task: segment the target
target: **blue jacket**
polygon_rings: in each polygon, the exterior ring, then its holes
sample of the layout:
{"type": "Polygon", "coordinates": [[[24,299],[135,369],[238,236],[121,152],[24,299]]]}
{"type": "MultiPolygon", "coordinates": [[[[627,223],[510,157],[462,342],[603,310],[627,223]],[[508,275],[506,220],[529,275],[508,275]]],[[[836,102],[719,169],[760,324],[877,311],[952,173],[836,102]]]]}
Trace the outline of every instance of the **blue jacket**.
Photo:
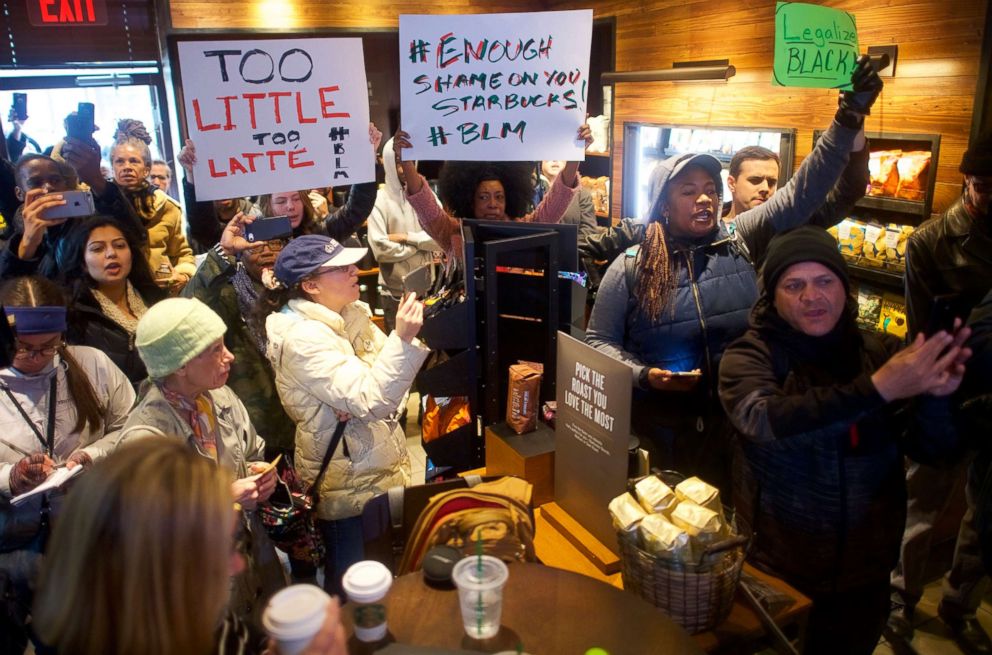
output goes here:
{"type": "MultiPolygon", "coordinates": [[[[713,236],[702,243],[679,243],[669,238],[669,254],[677,269],[678,281],[673,298],[658,321],[652,321],[642,312],[632,291],[639,260],[639,248],[633,248],[612,263],[603,279],[591,316],[586,339],[594,347],[630,365],[635,386],[640,386],[641,372],[647,366],[679,371],[701,368],[704,376],[698,391],[714,390],[720,357],[728,344],[746,331],[748,312],[758,296],[756,267],[763,259],[768,243],[776,233],[805,224],[822,205],[847,165],[857,132],[834,122],[789,182],[766,202],[737,216],[735,233],[730,236],[722,222],[713,236]]],[[[651,206],[666,189],[663,183],[656,191],[651,206]]]]}

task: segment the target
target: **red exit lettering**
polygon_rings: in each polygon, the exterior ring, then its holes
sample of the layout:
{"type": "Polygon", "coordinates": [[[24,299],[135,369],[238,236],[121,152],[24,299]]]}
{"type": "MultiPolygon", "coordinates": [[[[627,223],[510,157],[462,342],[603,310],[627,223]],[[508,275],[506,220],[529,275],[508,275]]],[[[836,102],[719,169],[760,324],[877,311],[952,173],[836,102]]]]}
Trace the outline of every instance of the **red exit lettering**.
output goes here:
{"type": "Polygon", "coordinates": [[[35,26],[72,26],[103,25],[107,24],[106,0],[28,0],[29,15],[31,24],[35,26]]]}

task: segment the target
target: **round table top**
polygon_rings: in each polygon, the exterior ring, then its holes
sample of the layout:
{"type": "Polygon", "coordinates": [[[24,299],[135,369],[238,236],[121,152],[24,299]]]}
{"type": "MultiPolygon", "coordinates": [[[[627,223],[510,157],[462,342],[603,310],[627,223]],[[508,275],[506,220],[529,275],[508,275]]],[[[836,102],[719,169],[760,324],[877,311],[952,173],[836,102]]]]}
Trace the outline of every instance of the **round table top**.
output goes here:
{"type": "MultiPolygon", "coordinates": [[[[515,651],[519,643],[527,653],[580,655],[593,646],[603,648],[611,655],[661,653],[674,655],[703,653],[687,632],[650,604],[633,594],[579,574],[532,563],[509,564],[509,579],[505,588],[500,633],[491,639],[480,641],[467,637],[462,626],[457,590],[428,587],[419,571],[396,578],[386,600],[389,633],[394,641],[404,644],[484,652],[515,651]]],[[[349,637],[352,633],[352,612],[344,611],[344,621],[349,637]]],[[[352,652],[371,650],[351,638],[352,652]]]]}

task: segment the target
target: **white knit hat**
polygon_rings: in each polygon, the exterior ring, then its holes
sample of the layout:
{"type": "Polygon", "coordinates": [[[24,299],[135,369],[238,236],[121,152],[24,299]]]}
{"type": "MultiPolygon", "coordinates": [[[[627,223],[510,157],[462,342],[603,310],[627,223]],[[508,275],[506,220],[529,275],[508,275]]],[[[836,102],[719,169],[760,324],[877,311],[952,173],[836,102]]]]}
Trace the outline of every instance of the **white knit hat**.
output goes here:
{"type": "Polygon", "coordinates": [[[181,298],[169,298],[152,305],[139,321],[136,332],[136,346],[151,378],[158,379],[169,375],[203,352],[226,332],[227,328],[222,319],[206,305],[197,299],[181,298]]]}

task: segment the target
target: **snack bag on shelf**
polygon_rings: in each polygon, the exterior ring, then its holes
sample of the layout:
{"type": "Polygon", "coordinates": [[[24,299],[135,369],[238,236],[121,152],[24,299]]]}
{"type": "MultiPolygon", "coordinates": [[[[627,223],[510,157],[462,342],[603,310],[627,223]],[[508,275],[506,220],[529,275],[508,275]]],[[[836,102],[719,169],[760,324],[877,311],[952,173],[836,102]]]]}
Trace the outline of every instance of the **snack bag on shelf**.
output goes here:
{"type": "Polygon", "coordinates": [[[904,300],[900,295],[893,293],[885,292],[882,296],[881,306],[879,320],[876,327],[877,331],[892,334],[900,338],[905,338],[907,331],[906,307],[904,300]]]}
{"type": "Polygon", "coordinates": [[[925,173],[931,161],[931,153],[927,151],[912,151],[903,153],[899,159],[897,165],[899,180],[896,196],[905,199],[920,202],[925,200],[927,177],[925,173]]]}
{"type": "Polygon", "coordinates": [[[863,257],[858,263],[862,265],[879,268],[884,267],[887,258],[886,247],[886,230],[880,225],[874,223],[870,223],[865,226],[865,234],[862,252],[863,257]]]}
{"type": "Polygon", "coordinates": [[[874,330],[878,324],[881,312],[882,294],[874,288],[868,285],[860,284],[857,291],[858,307],[858,311],[857,324],[860,329],[869,330],[874,330]]]}
{"type": "Polygon", "coordinates": [[[902,150],[889,150],[869,152],[869,159],[870,187],[868,195],[894,197],[898,189],[899,183],[899,172],[897,168],[898,161],[902,154],[902,150]]]}
{"type": "Polygon", "coordinates": [[[856,259],[861,255],[864,243],[865,228],[863,224],[855,219],[850,218],[846,218],[837,225],[827,229],[838,241],[840,253],[846,258],[851,259],[856,259]]]}
{"type": "Polygon", "coordinates": [[[901,272],[905,270],[905,255],[907,240],[914,230],[913,226],[892,223],[887,225],[885,235],[885,240],[886,256],[885,260],[888,267],[901,272]]]}

